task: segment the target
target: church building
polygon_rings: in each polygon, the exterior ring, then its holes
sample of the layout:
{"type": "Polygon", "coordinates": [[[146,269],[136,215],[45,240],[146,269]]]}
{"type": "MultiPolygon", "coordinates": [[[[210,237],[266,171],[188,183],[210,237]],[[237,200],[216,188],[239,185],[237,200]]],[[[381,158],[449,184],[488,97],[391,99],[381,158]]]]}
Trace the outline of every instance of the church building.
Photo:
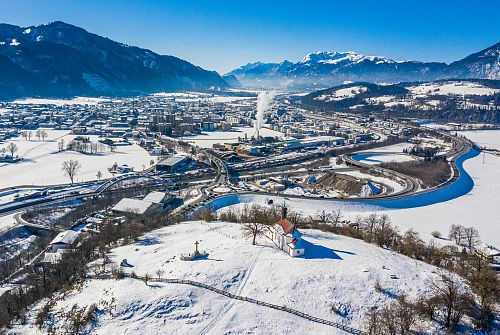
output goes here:
{"type": "Polygon", "coordinates": [[[275,244],[282,250],[284,251],[292,257],[296,257],[301,256],[305,254],[305,249],[301,241],[301,234],[292,222],[291,222],[286,218],[287,208],[283,206],[282,218],[273,225],[270,229],[271,230],[270,237],[275,244]]]}

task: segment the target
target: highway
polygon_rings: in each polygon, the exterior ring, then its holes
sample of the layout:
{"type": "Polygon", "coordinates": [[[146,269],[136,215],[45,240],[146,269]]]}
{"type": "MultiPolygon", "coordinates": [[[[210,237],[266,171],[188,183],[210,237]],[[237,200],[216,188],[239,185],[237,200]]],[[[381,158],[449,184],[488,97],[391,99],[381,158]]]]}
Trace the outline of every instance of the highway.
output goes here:
{"type": "MultiPolygon", "coordinates": [[[[468,140],[452,136],[446,133],[442,133],[443,136],[449,137],[453,144],[452,149],[444,154],[452,170],[452,177],[443,184],[427,189],[421,189],[418,179],[394,171],[377,166],[366,164],[353,159],[351,156],[355,153],[341,156],[346,163],[358,169],[372,169],[388,176],[392,176],[394,179],[402,181],[405,185],[404,189],[397,192],[374,195],[363,198],[330,198],[306,196],[292,195],[269,191],[265,192],[239,190],[233,188],[231,192],[223,194],[217,194],[212,191],[216,186],[221,185],[216,178],[212,184],[203,188],[204,195],[182,210],[187,214],[192,214],[204,208],[204,206],[212,201],[222,198],[232,194],[247,195],[265,195],[292,198],[313,200],[350,202],[365,199],[391,199],[408,197],[417,194],[427,193],[454,182],[459,176],[459,171],[456,165],[456,160],[460,157],[466,154],[473,148],[473,144],[468,140]]],[[[287,171],[265,172],[260,171],[240,177],[235,177],[236,180],[244,180],[259,177],[284,174],[287,171]]],[[[222,186],[228,186],[227,184],[222,186]]]]}
{"type": "MultiPolygon", "coordinates": [[[[321,152],[316,152],[290,159],[264,160],[258,162],[257,171],[248,172],[244,175],[239,175],[242,171],[247,171],[250,167],[244,164],[241,169],[231,168],[212,151],[208,148],[205,152],[217,173],[211,181],[206,180],[210,173],[202,173],[166,174],[149,171],[140,172],[119,176],[106,180],[72,184],[62,184],[44,187],[52,192],[42,197],[20,201],[16,201],[6,204],[0,205],[0,217],[7,215],[24,211],[31,208],[91,197],[98,197],[121,183],[144,179],[148,182],[141,182],[142,186],[174,187],[195,188],[201,193],[200,197],[180,209],[187,212],[196,210],[199,206],[221,196],[212,191],[217,187],[232,187],[231,181],[245,180],[273,176],[325,172],[321,169],[311,170],[301,170],[296,165],[297,163],[320,158],[321,152]]],[[[369,196],[367,199],[398,198],[409,196],[418,192],[427,192],[436,188],[421,190],[419,182],[415,178],[377,166],[366,164],[353,159],[351,154],[341,156],[350,167],[333,171],[338,172],[359,169],[371,169],[405,183],[404,189],[400,191],[369,196]]],[[[453,149],[444,154],[453,170],[452,178],[438,187],[451,183],[459,177],[459,171],[456,166],[455,161],[474,147],[470,141],[453,136],[444,132],[439,132],[443,136],[448,137],[453,143],[453,149]]],[[[282,194],[269,192],[249,192],[237,189],[232,193],[249,194],[264,194],[282,196],[282,194]]],[[[29,186],[21,186],[16,188],[8,188],[8,190],[22,189],[29,186]]],[[[330,199],[337,201],[351,201],[351,199],[330,199]]],[[[292,197],[305,198],[301,196],[286,195],[292,197]]],[[[318,197],[307,197],[313,199],[318,199],[318,197]]],[[[132,185],[124,188],[136,187],[132,185]]]]}

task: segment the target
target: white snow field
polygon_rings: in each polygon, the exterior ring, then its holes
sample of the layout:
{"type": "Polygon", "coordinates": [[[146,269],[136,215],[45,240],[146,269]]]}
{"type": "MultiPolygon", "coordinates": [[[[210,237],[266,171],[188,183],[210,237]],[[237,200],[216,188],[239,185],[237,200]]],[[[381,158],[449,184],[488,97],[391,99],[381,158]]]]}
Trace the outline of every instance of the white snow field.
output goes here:
{"type": "Polygon", "coordinates": [[[367,87],[361,86],[353,86],[347,88],[339,89],[330,93],[321,95],[314,98],[314,100],[323,100],[327,102],[333,101],[337,101],[353,97],[366,91],[367,91],[367,87]]]}
{"type": "MultiPolygon", "coordinates": [[[[101,170],[102,178],[112,177],[107,169],[115,163],[120,164],[126,164],[134,167],[136,171],[142,169],[143,163],[147,168],[154,157],[150,156],[148,152],[136,144],[124,146],[117,146],[115,152],[105,152],[96,155],[84,154],[73,151],[58,152],[58,141],[64,139],[65,144],[69,143],[75,136],[64,130],[53,130],[47,129],[48,136],[45,141],[39,141],[35,137],[30,142],[21,137],[0,144],[0,148],[5,147],[10,142],[14,142],[18,147],[17,155],[24,159],[18,163],[6,163],[0,164],[0,188],[22,185],[44,185],[64,183],[69,183],[69,178],[63,175],[61,168],[63,162],[70,159],[77,160],[81,163],[81,169],[76,176],[76,181],[95,180],[97,172],[101,170]]],[[[89,136],[92,142],[97,142],[97,136],[89,136]]]]}
{"type": "Polygon", "coordinates": [[[462,135],[469,139],[480,146],[486,148],[500,150],[500,130],[475,130],[470,131],[461,131],[457,133],[462,135]]]}
{"type": "Polygon", "coordinates": [[[477,83],[467,82],[443,82],[441,83],[428,83],[415,86],[407,88],[414,94],[419,95],[489,95],[494,94],[500,91],[500,90],[487,87],[477,83]]]}
{"type": "Polygon", "coordinates": [[[10,228],[16,225],[17,223],[14,217],[16,215],[14,214],[8,214],[10,215],[0,216],[0,234],[4,233],[5,232],[10,228]]]}
{"type": "MultiPolygon", "coordinates": [[[[302,258],[291,258],[264,237],[258,238],[256,247],[242,237],[241,225],[219,222],[206,223],[188,222],[152,231],[140,239],[137,243],[113,249],[110,256],[118,264],[125,258],[131,266],[125,270],[141,275],[149,274],[154,277],[157,270],[163,270],[162,277],[194,280],[240,295],[295,309],[314,316],[359,328],[364,328],[364,313],[374,306],[381,306],[403,293],[412,299],[426,293],[431,279],[437,278],[439,270],[432,266],[355,239],[314,230],[302,230],[306,253],[302,258]],[[179,255],[194,251],[194,241],[200,241],[200,249],[209,252],[208,258],[196,261],[180,261],[179,255]],[[377,292],[373,286],[379,279],[383,292],[377,292]],[[333,313],[332,306],[343,311],[343,316],[333,313]]],[[[96,303],[101,308],[91,334],[345,334],[340,330],[267,307],[231,299],[204,289],[187,285],[150,282],[148,286],[142,281],[134,279],[89,279],[84,282],[81,288],[51,298],[55,303],[55,327],[62,327],[61,315],[75,304],[81,307],[96,303]],[[102,307],[106,304],[111,306],[111,313],[102,307]]],[[[28,312],[28,325],[17,325],[7,334],[44,334],[32,324],[37,311],[45,302],[40,302],[28,312]]]]}
{"type": "MultiPolygon", "coordinates": [[[[179,138],[201,148],[212,148],[213,144],[234,143],[238,141],[238,137],[244,138],[246,133],[248,139],[255,135],[255,128],[251,127],[238,127],[233,131],[222,131],[204,132],[201,134],[193,136],[186,136],[179,138]]],[[[264,127],[259,130],[261,136],[283,137],[285,135],[283,133],[264,127]]]]}
{"type": "Polygon", "coordinates": [[[404,162],[416,160],[416,158],[412,156],[403,154],[371,154],[367,153],[367,154],[360,153],[352,155],[352,158],[362,163],[372,165],[376,165],[387,162],[404,162]]]}
{"type": "Polygon", "coordinates": [[[229,103],[237,101],[245,100],[249,100],[256,99],[256,96],[229,96],[215,95],[197,92],[189,92],[173,93],[162,92],[153,94],[153,96],[174,99],[179,102],[189,103],[190,102],[196,102],[201,101],[209,103],[229,103]]]}
{"type": "Polygon", "coordinates": [[[13,101],[13,103],[20,104],[42,104],[62,106],[67,105],[96,105],[101,102],[107,102],[111,100],[103,98],[83,97],[77,97],[73,99],[53,99],[31,98],[21,99],[13,101]]]}
{"type": "Polygon", "coordinates": [[[416,145],[408,142],[403,142],[396,144],[382,147],[374,149],[370,149],[359,151],[356,153],[370,152],[375,151],[379,153],[389,153],[387,154],[394,153],[403,153],[404,148],[405,149],[409,149],[415,146],[416,145]]]}

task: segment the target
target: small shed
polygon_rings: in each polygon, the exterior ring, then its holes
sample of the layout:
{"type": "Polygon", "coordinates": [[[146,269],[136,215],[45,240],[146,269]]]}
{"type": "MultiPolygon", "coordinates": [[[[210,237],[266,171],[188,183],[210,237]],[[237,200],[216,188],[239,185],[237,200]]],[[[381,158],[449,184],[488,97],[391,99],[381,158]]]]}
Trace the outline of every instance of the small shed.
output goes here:
{"type": "Polygon", "coordinates": [[[60,233],[51,241],[49,245],[51,252],[57,252],[58,250],[65,249],[71,249],[73,246],[79,235],[79,232],[78,232],[71,230],[67,230],[60,233]]]}
{"type": "Polygon", "coordinates": [[[182,163],[186,162],[188,158],[185,156],[175,155],[177,156],[172,156],[168,158],[157,163],[155,167],[156,171],[160,171],[169,173],[173,173],[178,171],[182,163]]]}
{"type": "Polygon", "coordinates": [[[123,198],[112,208],[112,212],[116,214],[129,214],[142,215],[156,212],[161,210],[162,205],[148,201],[130,198],[123,198]]]}

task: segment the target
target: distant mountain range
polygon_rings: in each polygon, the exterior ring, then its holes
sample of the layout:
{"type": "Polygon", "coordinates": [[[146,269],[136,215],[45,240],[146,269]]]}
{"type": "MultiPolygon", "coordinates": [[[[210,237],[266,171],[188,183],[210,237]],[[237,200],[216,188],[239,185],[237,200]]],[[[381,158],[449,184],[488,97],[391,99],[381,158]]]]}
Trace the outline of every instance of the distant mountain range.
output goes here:
{"type": "Polygon", "coordinates": [[[228,88],[228,84],[217,72],[205,70],[188,62],[173,56],[160,55],[149,50],[126,45],[88,32],[81,28],[59,21],[43,25],[24,28],[7,24],[0,24],[0,99],[30,96],[41,96],[64,97],[80,95],[90,96],[109,95],[132,95],[164,91],[191,90],[214,90],[228,88]]]}
{"type": "Polygon", "coordinates": [[[367,56],[354,52],[317,52],[309,54],[298,62],[294,63],[286,60],[280,63],[249,63],[230,72],[225,76],[233,76],[245,87],[314,87],[318,88],[338,85],[348,81],[356,82],[360,81],[376,83],[391,83],[417,81],[428,81],[453,78],[468,79],[500,79],[500,42],[490,47],[456,62],[449,64],[436,62],[396,61],[385,57],[367,56]]]}

